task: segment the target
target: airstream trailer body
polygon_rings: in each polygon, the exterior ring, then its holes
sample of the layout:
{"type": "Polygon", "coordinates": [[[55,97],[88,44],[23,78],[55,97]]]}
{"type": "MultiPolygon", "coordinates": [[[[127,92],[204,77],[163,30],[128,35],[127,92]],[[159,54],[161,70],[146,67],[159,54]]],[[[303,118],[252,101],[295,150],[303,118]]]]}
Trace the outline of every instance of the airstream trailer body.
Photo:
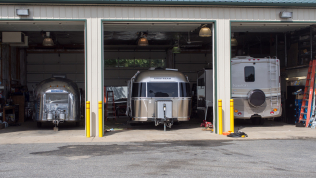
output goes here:
{"type": "Polygon", "coordinates": [[[68,79],[62,78],[50,78],[43,81],[38,84],[35,90],[35,115],[34,119],[40,127],[42,122],[51,122],[58,126],[59,123],[68,122],[79,122],[80,118],[80,93],[77,84],[72,81],[68,79]]]}
{"type": "MultiPolygon", "coordinates": [[[[281,100],[280,73],[280,60],[275,58],[255,58],[248,56],[237,56],[231,59],[231,69],[232,93],[232,97],[234,100],[234,115],[236,119],[271,118],[278,117],[282,115],[281,100]]],[[[262,119],[257,122],[263,122],[262,119]]]]}
{"type": "Polygon", "coordinates": [[[152,69],[142,72],[137,72],[131,79],[128,84],[128,93],[127,110],[127,114],[132,120],[137,122],[154,121],[156,126],[160,124],[165,124],[165,126],[171,128],[174,122],[184,121],[188,121],[190,119],[191,105],[190,88],[190,84],[187,77],[183,73],[179,72],[175,69],[152,69]]]}

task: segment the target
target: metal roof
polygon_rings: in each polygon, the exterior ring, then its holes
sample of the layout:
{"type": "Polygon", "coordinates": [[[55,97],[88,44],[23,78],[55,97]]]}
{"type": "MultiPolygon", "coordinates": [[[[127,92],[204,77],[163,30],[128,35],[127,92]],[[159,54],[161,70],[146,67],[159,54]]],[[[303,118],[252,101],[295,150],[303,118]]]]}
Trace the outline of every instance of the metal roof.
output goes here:
{"type": "Polygon", "coordinates": [[[81,4],[146,4],[167,5],[225,5],[248,6],[301,6],[316,7],[316,0],[0,0],[0,3],[15,4],[15,3],[24,4],[81,4]]]}

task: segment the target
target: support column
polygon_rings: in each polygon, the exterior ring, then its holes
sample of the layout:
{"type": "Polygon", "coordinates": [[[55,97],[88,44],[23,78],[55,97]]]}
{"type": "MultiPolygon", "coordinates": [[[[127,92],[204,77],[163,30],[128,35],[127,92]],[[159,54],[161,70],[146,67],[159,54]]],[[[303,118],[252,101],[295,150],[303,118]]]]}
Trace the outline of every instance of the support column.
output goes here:
{"type": "Polygon", "coordinates": [[[86,100],[90,102],[90,127],[91,125],[90,135],[93,137],[98,137],[99,135],[98,110],[98,101],[102,101],[102,94],[103,90],[102,81],[103,77],[102,74],[102,46],[101,41],[102,43],[102,29],[101,31],[102,24],[100,19],[93,16],[93,11],[92,14],[92,18],[87,19],[86,34],[87,45],[86,49],[87,57],[86,83],[87,94],[86,100]]]}
{"type": "MultiPolygon", "coordinates": [[[[217,100],[222,98],[223,125],[223,131],[226,132],[230,130],[230,110],[231,88],[231,61],[230,57],[231,53],[230,38],[230,21],[228,20],[217,20],[216,27],[216,46],[215,50],[216,54],[216,58],[217,76],[217,87],[216,85],[217,93],[217,100]]],[[[217,129],[218,127],[218,122],[217,124],[217,129]]]]}

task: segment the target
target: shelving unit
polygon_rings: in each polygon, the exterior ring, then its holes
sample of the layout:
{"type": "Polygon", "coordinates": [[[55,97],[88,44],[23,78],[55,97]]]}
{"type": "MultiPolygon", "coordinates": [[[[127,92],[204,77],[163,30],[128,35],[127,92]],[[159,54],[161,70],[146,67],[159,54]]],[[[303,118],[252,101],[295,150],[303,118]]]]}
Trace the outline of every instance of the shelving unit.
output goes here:
{"type": "Polygon", "coordinates": [[[297,65],[308,65],[310,60],[312,60],[316,58],[316,27],[314,26],[310,26],[310,27],[297,31],[294,34],[291,38],[291,43],[298,43],[298,56],[297,65]]]}

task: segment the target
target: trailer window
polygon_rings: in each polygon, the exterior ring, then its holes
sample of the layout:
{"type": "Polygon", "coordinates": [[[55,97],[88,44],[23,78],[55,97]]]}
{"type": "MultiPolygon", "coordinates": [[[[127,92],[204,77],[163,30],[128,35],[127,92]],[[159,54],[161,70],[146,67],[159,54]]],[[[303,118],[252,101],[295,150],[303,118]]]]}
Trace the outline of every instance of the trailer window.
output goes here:
{"type": "Polygon", "coordinates": [[[132,97],[146,97],[146,83],[133,83],[132,92],[132,97]]]}
{"type": "Polygon", "coordinates": [[[179,83],[180,89],[180,97],[191,97],[190,87],[190,83],[179,83]]]}
{"type": "Polygon", "coordinates": [[[178,83],[147,83],[147,89],[148,97],[178,97],[178,83]]]}
{"type": "Polygon", "coordinates": [[[68,103],[68,93],[46,93],[46,103],[68,103]]]}
{"type": "Polygon", "coordinates": [[[253,66],[247,66],[244,68],[245,74],[245,82],[254,82],[255,80],[255,70],[253,66]]]}

